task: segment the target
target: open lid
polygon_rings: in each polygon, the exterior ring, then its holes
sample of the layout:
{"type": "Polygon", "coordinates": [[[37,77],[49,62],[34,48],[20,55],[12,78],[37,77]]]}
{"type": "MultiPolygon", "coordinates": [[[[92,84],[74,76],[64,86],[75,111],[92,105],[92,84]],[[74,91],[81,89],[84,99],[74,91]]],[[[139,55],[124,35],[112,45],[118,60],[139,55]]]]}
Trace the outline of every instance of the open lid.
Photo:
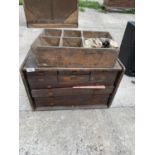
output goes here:
{"type": "Polygon", "coordinates": [[[78,0],[24,0],[24,7],[27,23],[28,27],[49,28],[53,28],[74,27],[78,27],[78,0]]]}

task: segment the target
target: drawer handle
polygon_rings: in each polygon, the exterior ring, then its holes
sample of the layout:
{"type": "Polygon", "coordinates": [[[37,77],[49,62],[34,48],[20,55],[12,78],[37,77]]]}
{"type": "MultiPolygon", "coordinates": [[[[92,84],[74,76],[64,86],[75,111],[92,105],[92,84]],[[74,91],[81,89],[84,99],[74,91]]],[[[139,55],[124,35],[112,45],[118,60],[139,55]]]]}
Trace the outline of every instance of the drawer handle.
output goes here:
{"type": "Polygon", "coordinates": [[[71,76],[70,79],[73,80],[77,79],[77,76],[71,76]]]}
{"type": "Polygon", "coordinates": [[[101,85],[97,86],[73,86],[73,88],[77,88],[78,90],[78,88],[89,89],[105,89],[107,87],[104,85],[101,85]]]}
{"type": "Polygon", "coordinates": [[[43,82],[44,80],[45,79],[42,78],[38,79],[38,81],[43,82]]]}
{"type": "Polygon", "coordinates": [[[77,71],[73,71],[70,73],[74,74],[77,74],[77,71]]]}
{"type": "Polygon", "coordinates": [[[54,94],[51,92],[49,92],[48,95],[51,96],[54,94]]]}

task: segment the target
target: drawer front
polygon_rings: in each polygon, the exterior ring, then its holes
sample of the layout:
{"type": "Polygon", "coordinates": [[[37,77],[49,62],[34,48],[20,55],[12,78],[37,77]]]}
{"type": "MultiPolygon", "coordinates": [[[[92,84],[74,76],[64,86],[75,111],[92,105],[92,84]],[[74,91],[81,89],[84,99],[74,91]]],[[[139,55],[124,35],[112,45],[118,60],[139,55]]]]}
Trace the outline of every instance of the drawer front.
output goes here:
{"type": "Polygon", "coordinates": [[[47,75],[49,76],[28,76],[27,78],[29,85],[31,88],[32,89],[37,88],[41,88],[39,89],[44,88],[50,88],[54,87],[57,83],[57,76],[51,76],[47,75]]]}
{"type": "Polygon", "coordinates": [[[58,76],[58,81],[60,85],[68,84],[68,85],[72,84],[87,83],[89,82],[89,76],[90,72],[89,71],[79,70],[73,70],[69,71],[59,71],[58,76]]]}
{"type": "Polygon", "coordinates": [[[95,71],[97,72],[93,71],[95,72],[91,72],[90,79],[91,82],[102,82],[106,84],[104,85],[113,85],[116,79],[118,72],[116,71],[95,71]]]}
{"type": "Polygon", "coordinates": [[[58,78],[59,84],[72,84],[70,83],[75,84],[87,82],[88,84],[89,80],[89,75],[59,75],[58,78]]]}
{"type": "Polygon", "coordinates": [[[84,70],[67,70],[63,71],[59,71],[58,74],[61,75],[89,75],[90,73],[90,71],[84,70]]]}
{"type": "Polygon", "coordinates": [[[33,72],[26,72],[27,76],[27,77],[36,76],[57,76],[57,71],[35,71],[33,72]]]}
{"type": "Polygon", "coordinates": [[[47,71],[45,72],[35,72],[27,73],[27,77],[29,85],[31,89],[42,89],[59,88],[68,87],[84,85],[109,85],[109,86],[114,84],[115,81],[118,73],[117,71],[90,71],[92,72],[84,71],[67,71],[57,72],[59,73],[52,71],[47,71]]]}
{"type": "Polygon", "coordinates": [[[75,87],[74,89],[74,87],[70,88],[62,88],[46,89],[35,90],[34,88],[31,92],[33,98],[34,97],[46,97],[61,96],[66,96],[70,95],[68,96],[75,95],[90,95],[105,94],[111,94],[113,90],[113,86],[110,86],[102,88],[98,88],[99,86],[92,88],[79,88],[75,87]]]}
{"type": "Polygon", "coordinates": [[[108,102],[109,95],[91,95],[93,96],[87,95],[76,95],[72,96],[61,96],[61,97],[59,96],[47,98],[34,98],[34,99],[36,106],[41,106],[39,107],[44,106],[74,106],[91,105],[107,105],[107,100],[108,102]]]}

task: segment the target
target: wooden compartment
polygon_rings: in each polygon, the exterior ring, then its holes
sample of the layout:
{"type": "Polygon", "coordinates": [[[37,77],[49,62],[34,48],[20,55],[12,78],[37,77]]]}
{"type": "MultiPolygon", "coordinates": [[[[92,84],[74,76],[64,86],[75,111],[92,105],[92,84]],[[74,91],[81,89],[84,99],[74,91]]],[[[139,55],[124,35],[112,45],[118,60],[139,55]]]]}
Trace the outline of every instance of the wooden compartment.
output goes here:
{"type": "Polygon", "coordinates": [[[24,8],[27,24],[28,27],[43,28],[51,28],[56,27],[54,28],[62,27],[60,28],[67,27],[78,27],[78,1],[76,0],[64,0],[66,1],[58,0],[24,0],[24,8]]]}
{"type": "Polygon", "coordinates": [[[64,30],[64,37],[81,37],[81,31],[75,30],[64,30]]]}
{"type": "Polygon", "coordinates": [[[112,37],[109,32],[93,31],[83,31],[83,37],[86,38],[107,38],[112,39],[112,37]]]}
{"type": "Polygon", "coordinates": [[[46,36],[57,37],[61,37],[62,33],[62,30],[58,29],[45,29],[41,34],[42,36],[46,36]]]}
{"type": "Polygon", "coordinates": [[[60,38],[58,37],[53,37],[45,36],[41,36],[35,40],[33,47],[35,48],[37,46],[41,46],[39,47],[46,46],[59,46],[60,42],[60,38]]]}
{"type": "Polygon", "coordinates": [[[118,54],[119,48],[111,48],[113,47],[105,48],[89,48],[84,46],[84,40],[87,38],[105,38],[112,39],[111,35],[107,32],[92,31],[70,30],[55,30],[53,29],[51,30],[47,29],[49,30],[44,30],[41,34],[32,45],[33,49],[36,49],[32,51],[36,54],[37,65],[41,67],[50,66],[48,67],[77,68],[108,68],[113,67],[116,61],[118,54]]]}
{"type": "Polygon", "coordinates": [[[82,41],[82,39],[80,38],[63,38],[62,40],[64,48],[65,47],[82,47],[83,46],[82,41]]]}
{"type": "Polygon", "coordinates": [[[55,67],[42,67],[38,66],[37,62],[36,55],[33,51],[30,51],[23,64],[21,67],[21,73],[25,87],[33,109],[36,110],[44,110],[59,109],[82,108],[105,108],[110,107],[111,104],[116,92],[124,72],[124,68],[118,59],[113,68],[71,68],[68,66],[67,68],[55,67]]]}

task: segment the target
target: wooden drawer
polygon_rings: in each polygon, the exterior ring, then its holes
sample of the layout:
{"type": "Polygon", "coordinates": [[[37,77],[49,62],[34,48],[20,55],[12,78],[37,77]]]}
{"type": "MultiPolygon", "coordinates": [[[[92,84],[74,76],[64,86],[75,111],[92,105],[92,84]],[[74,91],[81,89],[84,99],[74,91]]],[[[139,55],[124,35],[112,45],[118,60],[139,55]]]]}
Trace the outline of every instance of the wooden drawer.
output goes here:
{"type": "Polygon", "coordinates": [[[45,72],[35,72],[27,74],[27,80],[28,78],[29,85],[31,88],[32,89],[39,89],[54,88],[69,87],[73,86],[90,85],[90,86],[95,85],[113,85],[118,73],[117,71],[89,71],[69,71],[57,72],[47,71],[45,72]]]}
{"type": "Polygon", "coordinates": [[[55,86],[57,82],[57,76],[51,76],[47,75],[49,76],[29,76],[27,77],[29,84],[32,89],[35,88],[51,88],[55,86]]]}
{"type": "Polygon", "coordinates": [[[75,95],[91,95],[104,94],[108,94],[112,93],[113,89],[113,86],[111,86],[105,87],[104,85],[104,88],[77,88],[71,87],[73,88],[62,88],[46,89],[39,89],[33,90],[31,91],[32,97],[46,97],[61,96],[66,96],[70,95],[68,96],[75,95]]]}
{"type": "Polygon", "coordinates": [[[38,76],[57,76],[57,71],[53,71],[49,70],[51,71],[35,71],[31,72],[27,71],[27,73],[26,71],[27,77],[38,76]]]}
{"type": "Polygon", "coordinates": [[[38,106],[44,107],[45,106],[76,106],[93,105],[107,105],[107,100],[108,102],[109,95],[91,95],[93,96],[89,95],[74,95],[72,96],[58,96],[47,98],[34,98],[35,104],[38,106]]]}
{"type": "Polygon", "coordinates": [[[59,75],[58,78],[59,84],[74,84],[83,83],[87,82],[88,84],[89,79],[89,75],[59,75]]]}
{"type": "Polygon", "coordinates": [[[102,82],[106,85],[113,85],[117,76],[118,72],[116,71],[92,71],[90,77],[90,81],[93,82],[102,82]]]}
{"type": "Polygon", "coordinates": [[[58,80],[59,84],[73,84],[84,83],[89,81],[90,73],[89,71],[85,70],[67,70],[65,71],[59,71],[58,74],[58,80]]]}

